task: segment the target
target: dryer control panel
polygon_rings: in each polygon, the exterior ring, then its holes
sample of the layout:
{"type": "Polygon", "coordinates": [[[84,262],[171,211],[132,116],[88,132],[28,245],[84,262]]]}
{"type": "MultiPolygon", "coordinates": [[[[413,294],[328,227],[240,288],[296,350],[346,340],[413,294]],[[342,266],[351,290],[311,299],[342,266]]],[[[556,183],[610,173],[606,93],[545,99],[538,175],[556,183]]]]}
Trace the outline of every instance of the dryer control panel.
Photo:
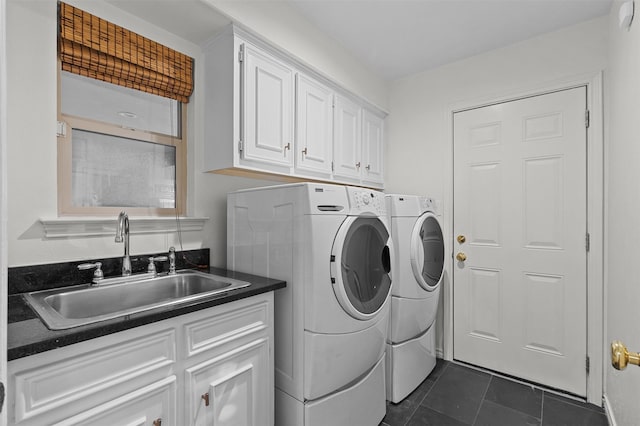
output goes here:
{"type": "Polygon", "coordinates": [[[432,198],[421,196],[420,198],[419,196],[420,203],[420,207],[422,211],[422,212],[429,211],[434,212],[432,213],[437,214],[437,205],[436,201],[432,198]]]}
{"type": "Polygon", "coordinates": [[[357,214],[369,212],[378,215],[386,215],[386,207],[384,194],[378,191],[361,188],[351,187],[347,187],[347,191],[349,198],[351,214],[357,214]]]}

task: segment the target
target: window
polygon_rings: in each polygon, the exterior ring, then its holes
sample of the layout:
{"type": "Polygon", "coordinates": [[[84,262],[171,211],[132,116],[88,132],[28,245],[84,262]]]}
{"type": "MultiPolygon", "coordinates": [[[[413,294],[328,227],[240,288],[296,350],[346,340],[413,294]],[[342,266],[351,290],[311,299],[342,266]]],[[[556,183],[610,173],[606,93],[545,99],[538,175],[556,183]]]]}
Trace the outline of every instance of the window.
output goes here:
{"type": "Polygon", "coordinates": [[[186,133],[183,127],[186,120],[188,98],[192,90],[192,59],[129,31],[66,4],[59,3],[59,87],[58,188],[58,210],[60,215],[113,215],[124,209],[131,215],[173,215],[186,213],[186,133]]]}
{"type": "Polygon", "coordinates": [[[186,202],[186,136],[181,125],[186,118],[185,106],[177,101],[60,71],[60,121],[65,124],[64,134],[58,138],[59,211],[60,215],[85,214],[116,214],[123,209],[134,215],[165,215],[184,214],[186,202]]]}

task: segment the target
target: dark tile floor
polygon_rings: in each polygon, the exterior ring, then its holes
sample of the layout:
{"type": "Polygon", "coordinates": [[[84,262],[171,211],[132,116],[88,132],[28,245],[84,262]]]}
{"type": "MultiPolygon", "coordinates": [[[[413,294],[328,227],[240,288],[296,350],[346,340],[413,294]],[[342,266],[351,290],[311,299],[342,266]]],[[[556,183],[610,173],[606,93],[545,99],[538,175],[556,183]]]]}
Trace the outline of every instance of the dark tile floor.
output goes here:
{"type": "Polygon", "coordinates": [[[411,394],[404,400],[398,404],[387,403],[387,413],[380,426],[423,426],[427,425],[446,426],[512,426],[527,425],[550,426],[604,426],[609,425],[606,416],[601,408],[567,398],[536,388],[509,380],[457,364],[438,359],[438,363],[429,377],[411,394]]]}

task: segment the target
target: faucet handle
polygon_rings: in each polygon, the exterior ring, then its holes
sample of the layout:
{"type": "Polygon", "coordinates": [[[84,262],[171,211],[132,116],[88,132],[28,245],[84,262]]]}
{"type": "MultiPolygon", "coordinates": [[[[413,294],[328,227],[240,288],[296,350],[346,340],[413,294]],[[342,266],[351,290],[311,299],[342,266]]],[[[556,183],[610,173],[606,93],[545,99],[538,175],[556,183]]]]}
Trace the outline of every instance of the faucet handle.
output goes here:
{"type": "Polygon", "coordinates": [[[176,273],[176,262],[175,247],[171,246],[169,249],[168,257],[170,263],[168,275],[175,275],[176,273]]]}
{"type": "Polygon", "coordinates": [[[92,281],[95,284],[99,283],[104,277],[103,271],[101,269],[102,263],[100,262],[96,262],[94,263],[86,263],[80,264],[77,266],[78,270],[85,270],[95,268],[92,281]]]}
{"type": "Polygon", "coordinates": [[[165,256],[157,256],[153,257],[148,257],[149,263],[147,272],[156,274],[156,271],[155,262],[158,261],[167,261],[169,257],[165,256]]]}

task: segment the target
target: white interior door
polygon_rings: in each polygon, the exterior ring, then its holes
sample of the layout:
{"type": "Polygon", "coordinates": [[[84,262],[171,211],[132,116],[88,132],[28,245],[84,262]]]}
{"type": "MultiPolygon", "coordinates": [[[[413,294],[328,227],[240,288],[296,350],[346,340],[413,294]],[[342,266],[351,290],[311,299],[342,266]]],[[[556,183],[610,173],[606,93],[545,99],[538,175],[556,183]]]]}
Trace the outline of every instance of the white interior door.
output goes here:
{"type": "Polygon", "coordinates": [[[586,392],[586,294],[587,290],[586,261],[587,204],[586,181],[586,87],[571,89],[470,110],[454,114],[454,254],[465,260],[454,260],[454,358],[463,361],[583,396],[586,392]]]}

